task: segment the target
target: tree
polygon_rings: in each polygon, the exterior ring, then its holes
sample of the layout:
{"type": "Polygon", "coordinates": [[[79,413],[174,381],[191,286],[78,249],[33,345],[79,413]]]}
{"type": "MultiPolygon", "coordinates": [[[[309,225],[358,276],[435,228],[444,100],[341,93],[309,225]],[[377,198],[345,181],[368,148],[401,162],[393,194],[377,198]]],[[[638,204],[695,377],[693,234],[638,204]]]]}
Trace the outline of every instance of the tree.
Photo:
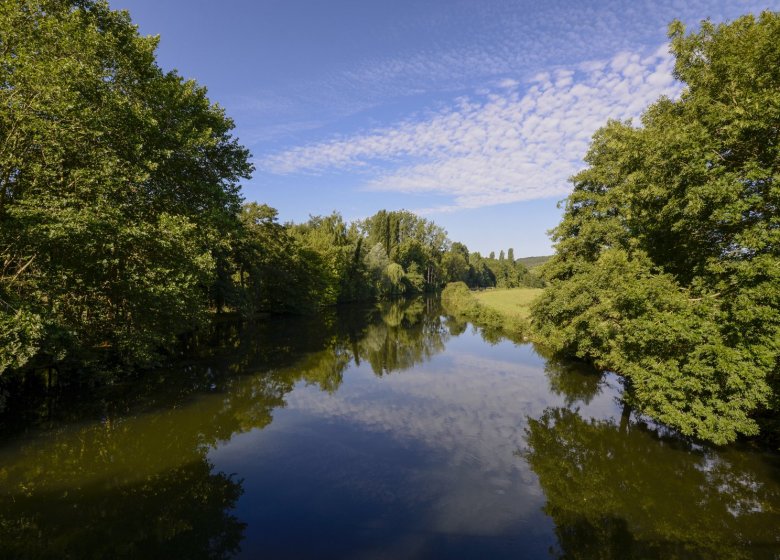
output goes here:
{"type": "Polygon", "coordinates": [[[468,264],[469,261],[469,252],[467,247],[463,243],[457,242],[453,242],[450,247],[450,251],[461,255],[468,264]]]}
{"type": "Polygon", "coordinates": [[[687,35],[679,21],[670,25],[671,49],[676,58],[675,75],[687,85],[679,101],[662,98],[644,112],[641,128],[612,121],[595,134],[585,161],[589,167],[573,177],[574,191],[567,201],[563,220],[553,233],[557,254],[543,268],[551,284],[533,311],[538,334],[559,351],[589,359],[624,375],[631,381],[630,399],[640,410],[686,434],[718,443],[733,441],[739,434],[757,434],[756,415],[780,411],[780,347],[780,213],[780,148],[778,126],[780,119],[780,14],[765,12],[757,19],[749,15],[719,26],[704,21],[699,32],[687,35]]]}
{"type": "Polygon", "coordinates": [[[231,282],[233,296],[230,301],[232,307],[240,311],[246,316],[251,316],[258,312],[310,312],[318,307],[327,296],[330,278],[326,269],[326,264],[319,254],[306,247],[292,233],[290,228],[278,223],[276,210],[266,205],[254,203],[245,204],[240,215],[241,227],[234,249],[233,257],[235,261],[231,282]]]}
{"type": "Polygon", "coordinates": [[[455,282],[464,281],[467,279],[469,271],[469,266],[467,261],[461,252],[448,251],[442,256],[441,265],[445,282],[455,282]]]}
{"type": "Polygon", "coordinates": [[[509,248],[507,254],[507,259],[511,265],[515,263],[514,254],[513,248],[509,248]]]}
{"type": "Polygon", "coordinates": [[[496,284],[496,278],[486,262],[478,252],[475,252],[470,255],[468,260],[469,264],[469,268],[468,277],[466,281],[469,286],[473,288],[494,287],[496,284]]]}
{"type": "Polygon", "coordinates": [[[301,245],[309,253],[309,258],[316,267],[314,272],[319,278],[322,289],[317,297],[317,305],[321,306],[370,298],[368,271],[364,263],[363,239],[356,227],[350,227],[336,211],[327,216],[313,216],[304,224],[291,226],[291,231],[301,245]]]}
{"type": "Polygon", "coordinates": [[[414,294],[415,293],[422,293],[425,289],[425,280],[423,276],[420,272],[420,268],[416,262],[413,262],[409,267],[405,275],[405,279],[407,286],[407,292],[414,294]]]}
{"type": "Polygon", "coordinates": [[[391,261],[399,263],[408,270],[412,262],[416,262],[423,272],[427,289],[435,289],[440,286],[439,271],[440,259],[449,244],[445,230],[434,223],[405,210],[389,212],[382,210],[358,224],[365,236],[370,247],[374,247],[378,243],[384,247],[386,254],[391,261]]]}
{"type": "Polygon", "coordinates": [[[230,135],[233,124],[220,108],[210,103],[203,88],[157,66],[154,55],[158,39],[139,36],[126,12],[112,12],[106,3],[89,0],[56,1],[10,0],[0,10],[0,125],[5,139],[0,154],[0,315],[0,370],[20,367],[37,356],[42,360],[60,359],[70,349],[110,348],[112,354],[128,361],[147,361],[159,348],[170,346],[179,334],[201,323],[208,302],[207,292],[218,266],[217,254],[231,238],[239,205],[238,182],[252,171],[247,152],[230,135]]]}
{"type": "Polygon", "coordinates": [[[383,270],[383,276],[386,282],[387,288],[387,293],[390,295],[402,295],[406,292],[405,275],[403,268],[398,263],[391,263],[383,270]]]}

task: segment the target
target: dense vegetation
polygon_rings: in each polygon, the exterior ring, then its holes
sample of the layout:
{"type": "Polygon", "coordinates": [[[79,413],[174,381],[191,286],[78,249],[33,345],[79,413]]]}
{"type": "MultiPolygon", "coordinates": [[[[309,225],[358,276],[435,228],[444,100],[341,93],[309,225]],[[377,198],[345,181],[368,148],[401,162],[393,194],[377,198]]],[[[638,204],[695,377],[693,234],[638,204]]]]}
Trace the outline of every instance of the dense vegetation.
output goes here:
{"type": "Polygon", "coordinates": [[[688,34],[678,21],[670,26],[671,48],[676,59],[675,74],[686,86],[680,100],[661,99],[647,109],[639,127],[612,121],[596,133],[586,158],[588,168],[573,177],[574,192],[567,200],[563,221],[554,231],[557,255],[543,267],[550,285],[533,311],[539,337],[558,351],[584,358],[624,375],[630,383],[630,394],[637,409],[685,434],[722,444],[733,440],[740,434],[757,434],[760,419],[780,411],[780,212],[780,14],[766,12],[757,19],[749,15],[718,27],[705,21],[698,33],[688,34]]]}
{"type": "Polygon", "coordinates": [[[438,290],[448,281],[464,279],[474,286],[517,285],[532,278],[512,257],[487,260],[458,243],[451,243],[442,227],[406,211],[381,211],[371,218],[348,225],[339,214],[313,217],[304,224],[279,224],[276,209],[257,203],[242,204],[239,183],[253,172],[248,153],[231,135],[233,122],[207,98],[205,89],[173,72],[162,72],[155,60],[156,37],[140,37],[126,12],[111,11],[106,2],[93,0],[11,0],[0,5],[0,127],[3,139],[0,160],[0,373],[96,358],[103,363],[144,364],[177,347],[183,335],[202,327],[212,312],[230,311],[250,318],[260,312],[308,312],[332,304],[438,290]]]}

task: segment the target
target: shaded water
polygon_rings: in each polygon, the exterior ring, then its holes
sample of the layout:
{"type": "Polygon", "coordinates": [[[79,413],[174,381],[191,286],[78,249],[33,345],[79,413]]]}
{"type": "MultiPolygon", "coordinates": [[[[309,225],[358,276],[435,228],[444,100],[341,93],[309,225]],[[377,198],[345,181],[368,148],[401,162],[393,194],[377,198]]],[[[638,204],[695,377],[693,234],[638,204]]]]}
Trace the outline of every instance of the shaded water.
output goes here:
{"type": "Polygon", "coordinates": [[[695,558],[780,558],[780,462],[776,456],[732,448],[720,451],[688,443],[645,423],[620,405],[620,379],[543,357],[532,345],[517,345],[442,316],[435,302],[418,300],[317,319],[275,319],[254,328],[223,327],[209,343],[212,355],[120,385],[75,404],[59,399],[10,404],[1,424],[5,437],[0,447],[0,557],[25,558],[695,558]]]}

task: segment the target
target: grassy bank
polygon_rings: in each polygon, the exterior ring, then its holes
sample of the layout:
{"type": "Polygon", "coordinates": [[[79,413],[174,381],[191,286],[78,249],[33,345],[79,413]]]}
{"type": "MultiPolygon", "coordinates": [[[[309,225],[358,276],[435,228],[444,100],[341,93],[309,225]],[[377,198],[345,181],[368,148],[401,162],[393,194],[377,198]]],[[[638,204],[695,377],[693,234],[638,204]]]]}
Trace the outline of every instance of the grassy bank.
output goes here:
{"type": "Polygon", "coordinates": [[[518,317],[522,319],[528,320],[530,315],[530,305],[544,290],[540,288],[516,288],[512,289],[499,289],[487,290],[473,293],[473,297],[477,300],[479,304],[495,311],[506,317],[518,317]]]}
{"type": "Polygon", "coordinates": [[[442,292],[442,303],[446,311],[456,316],[462,317],[481,327],[498,330],[513,340],[527,340],[530,335],[530,324],[529,319],[531,302],[544,290],[532,288],[522,288],[473,292],[462,282],[448,284],[442,292]]]}

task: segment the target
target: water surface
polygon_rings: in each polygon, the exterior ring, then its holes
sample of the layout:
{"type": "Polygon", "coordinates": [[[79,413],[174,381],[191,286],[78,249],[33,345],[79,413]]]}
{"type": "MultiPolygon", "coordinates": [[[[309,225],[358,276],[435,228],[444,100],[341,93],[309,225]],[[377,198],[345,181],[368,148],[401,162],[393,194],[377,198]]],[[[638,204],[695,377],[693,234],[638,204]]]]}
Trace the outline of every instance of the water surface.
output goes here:
{"type": "Polygon", "coordinates": [[[739,448],[716,450],[689,442],[649,424],[620,404],[620,378],[547,358],[530,344],[517,345],[443,315],[434,301],[417,300],[312,319],[272,319],[255,327],[224,326],[206,343],[209,354],[72,404],[49,399],[34,406],[10,406],[2,423],[7,435],[0,448],[0,556],[28,558],[780,558],[780,464],[777,456],[739,448]]]}

